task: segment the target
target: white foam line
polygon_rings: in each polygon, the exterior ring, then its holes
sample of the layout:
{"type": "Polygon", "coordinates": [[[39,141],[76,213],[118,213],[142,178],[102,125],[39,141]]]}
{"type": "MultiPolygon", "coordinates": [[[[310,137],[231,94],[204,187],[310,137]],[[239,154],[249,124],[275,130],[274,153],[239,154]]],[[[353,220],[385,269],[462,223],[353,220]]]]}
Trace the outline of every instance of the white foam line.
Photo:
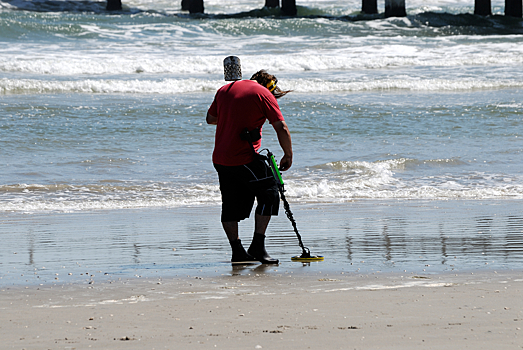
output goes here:
{"type": "MultiPolygon", "coordinates": [[[[217,80],[188,79],[132,80],[87,79],[83,80],[53,80],[15,79],[1,78],[0,83],[0,94],[53,93],[73,93],[106,94],[120,93],[129,94],[166,94],[212,92],[224,85],[223,81],[217,80]]],[[[344,82],[317,80],[286,80],[284,88],[301,93],[320,92],[324,93],[331,92],[349,92],[403,90],[410,91],[462,91],[507,88],[523,88],[523,81],[514,79],[457,79],[453,80],[447,79],[406,79],[399,77],[390,79],[378,79],[370,81],[357,81],[344,82]]]]}
{"type": "Polygon", "coordinates": [[[404,284],[400,285],[389,286],[385,285],[370,285],[358,287],[339,288],[335,289],[326,290],[323,292],[335,292],[339,291],[360,290],[383,290],[403,288],[422,287],[433,288],[444,287],[448,287],[453,285],[453,283],[444,283],[446,282],[438,283],[430,283],[418,281],[416,282],[408,282],[404,284]]]}
{"type": "Polygon", "coordinates": [[[74,307],[72,308],[79,307],[93,307],[99,305],[97,304],[84,304],[66,305],[54,305],[44,304],[42,305],[37,305],[32,307],[37,308],[50,308],[48,309],[57,308],[65,308],[74,307]]]}
{"type": "Polygon", "coordinates": [[[91,307],[99,305],[118,304],[122,304],[126,303],[131,304],[135,304],[141,302],[151,301],[152,300],[144,296],[133,296],[133,297],[116,300],[104,300],[97,303],[80,304],[70,305],[53,305],[47,304],[32,306],[38,308],[60,308],[91,307]]]}
{"type": "Polygon", "coordinates": [[[202,298],[205,300],[214,299],[227,299],[227,297],[213,296],[208,296],[210,297],[206,297],[202,298]]]}

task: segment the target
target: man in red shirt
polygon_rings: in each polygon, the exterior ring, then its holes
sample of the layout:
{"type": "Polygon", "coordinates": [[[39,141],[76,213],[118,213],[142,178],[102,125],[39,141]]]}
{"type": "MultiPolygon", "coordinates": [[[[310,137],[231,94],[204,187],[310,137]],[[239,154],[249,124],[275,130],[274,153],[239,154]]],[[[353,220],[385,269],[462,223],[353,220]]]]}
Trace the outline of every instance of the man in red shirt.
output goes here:
{"type": "MultiPolygon", "coordinates": [[[[276,78],[264,71],[259,71],[249,80],[237,80],[219,89],[205,119],[208,124],[217,125],[213,163],[218,173],[222,198],[222,207],[221,222],[232,248],[232,263],[259,261],[263,263],[277,264],[279,261],[270,257],[265,250],[265,234],[271,215],[278,215],[279,197],[277,184],[268,165],[257,157],[248,141],[242,140],[240,134],[246,129],[251,131],[262,127],[266,120],[273,126],[284,154],[280,162],[280,170],[285,171],[291,167],[293,154],[290,133],[278,105],[276,98],[287,94],[276,86],[276,78]],[[254,198],[258,199],[255,214],[255,227],[253,239],[247,253],[242,246],[238,231],[238,222],[249,217],[254,203],[254,198]]],[[[253,142],[254,150],[258,151],[261,145],[261,139],[253,142]]]]}

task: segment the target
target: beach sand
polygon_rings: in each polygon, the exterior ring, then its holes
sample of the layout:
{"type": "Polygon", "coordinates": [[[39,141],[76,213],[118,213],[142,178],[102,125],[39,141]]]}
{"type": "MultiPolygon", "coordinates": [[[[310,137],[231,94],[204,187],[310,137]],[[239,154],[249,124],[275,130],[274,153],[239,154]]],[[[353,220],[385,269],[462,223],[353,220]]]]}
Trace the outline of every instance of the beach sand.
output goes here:
{"type": "Polygon", "coordinates": [[[266,273],[261,265],[257,267],[236,268],[237,273],[212,277],[157,278],[118,280],[101,283],[79,283],[58,285],[3,287],[0,293],[0,336],[3,349],[181,349],[190,348],[215,349],[443,349],[523,349],[523,279],[520,271],[513,271],[425,275],[380,273],[368,274],[345,273],[323,274],[266,273]]]}

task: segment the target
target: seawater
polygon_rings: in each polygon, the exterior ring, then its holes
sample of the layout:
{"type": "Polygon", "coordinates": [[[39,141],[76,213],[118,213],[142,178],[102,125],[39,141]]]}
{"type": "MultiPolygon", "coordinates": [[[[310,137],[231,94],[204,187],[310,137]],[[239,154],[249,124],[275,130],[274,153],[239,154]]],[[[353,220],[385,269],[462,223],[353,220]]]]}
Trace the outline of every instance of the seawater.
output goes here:
{"type": "MultiPolygon", "coordinates": [[[[472,1],[407,1],[407,18],[359,15],[360,1],[298,0],[298,17],[281,17],[276,10],[262,9],[264,1],[206,1],[206,15],[192,16],[180,11],[178,2],[127,0],[122,12],[107,13],[104,2],[3,0],[0,4],[0,215],[6,218],[4,229],[11,231],[12,217],[38,217],[51,213],[90,213],[101,210],[160,209],[219,206],[220,200],[217,178],[211,162],[215,128],[205,124],[206,111],[223,80],[222,59],[230,54],[240,56],[245,79],[261,68],[278,76],[280,87],[294,91],[278,101],[292,133],[295,156],[293,168],[284,174],[288,200],[299,205],[329,205],[369,201],[487,201],[509,203],[515,213],[505,213],[505,217],[516,217],[523,194],[523,124],[522,120],[523,64],[523,19],[503,17],[504,1],[493,1],[493,17],[472,16],[472,1]]],[[[274,132],[265,125],[263,146],[282,156],[274,132]]]]}

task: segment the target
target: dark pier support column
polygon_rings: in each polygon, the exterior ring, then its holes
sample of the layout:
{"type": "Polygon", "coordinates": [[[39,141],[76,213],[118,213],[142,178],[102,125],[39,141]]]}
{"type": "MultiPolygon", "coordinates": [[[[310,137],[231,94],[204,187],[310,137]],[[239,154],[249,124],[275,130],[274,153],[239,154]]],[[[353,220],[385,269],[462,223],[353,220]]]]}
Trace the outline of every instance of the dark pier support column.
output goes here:
{"type": "Polygon", "coordinates": [[[362,0],[362,12],[366,14],[376,14],[378,13],[378,9],[377,0],[362,0]]]}
{"type": "Polygon", "coordinates": [[[491,0],[475,0],[475,8],[474,13],[475,15],[488,16],[492,15],[491,8],[491,0]]]}
{"type": "Polygon", "coordinates": [[[296,0],[282,0],[282,5],[281,9],[284,15],[293,16],[297,15],[296,0]]]}
{"type": "Polygon", "coordinates": [[[122,10],[122,4],[121,0],[107,0],[106,9],[106,10],[111,11],[117,11],[122,10]]]}
{"type": "Polygon", "coordinates": [[[266,0],[265,3],[265,7],[270,8],[275,8],[280,6],[279,4],[279,0],[266,0]]]}
{"type": "Polygon", "coordinates": [[[204,1],[202,0],[182,0],[181,4],[182,10],[187,11],[191,13],[204,13],[204,1]]]}
{"type": "Polygon", "coordinates": [[[522,4],[523,4],[522,0],[505,0],[505,15],[508,16],[517,17],[521,18],[523,14],[522,4]]]}
{"type": "Polygon", "coordinates": [[[385,17],[405,17],[406,15],[405,0],[385,0],[385,17]]]}

